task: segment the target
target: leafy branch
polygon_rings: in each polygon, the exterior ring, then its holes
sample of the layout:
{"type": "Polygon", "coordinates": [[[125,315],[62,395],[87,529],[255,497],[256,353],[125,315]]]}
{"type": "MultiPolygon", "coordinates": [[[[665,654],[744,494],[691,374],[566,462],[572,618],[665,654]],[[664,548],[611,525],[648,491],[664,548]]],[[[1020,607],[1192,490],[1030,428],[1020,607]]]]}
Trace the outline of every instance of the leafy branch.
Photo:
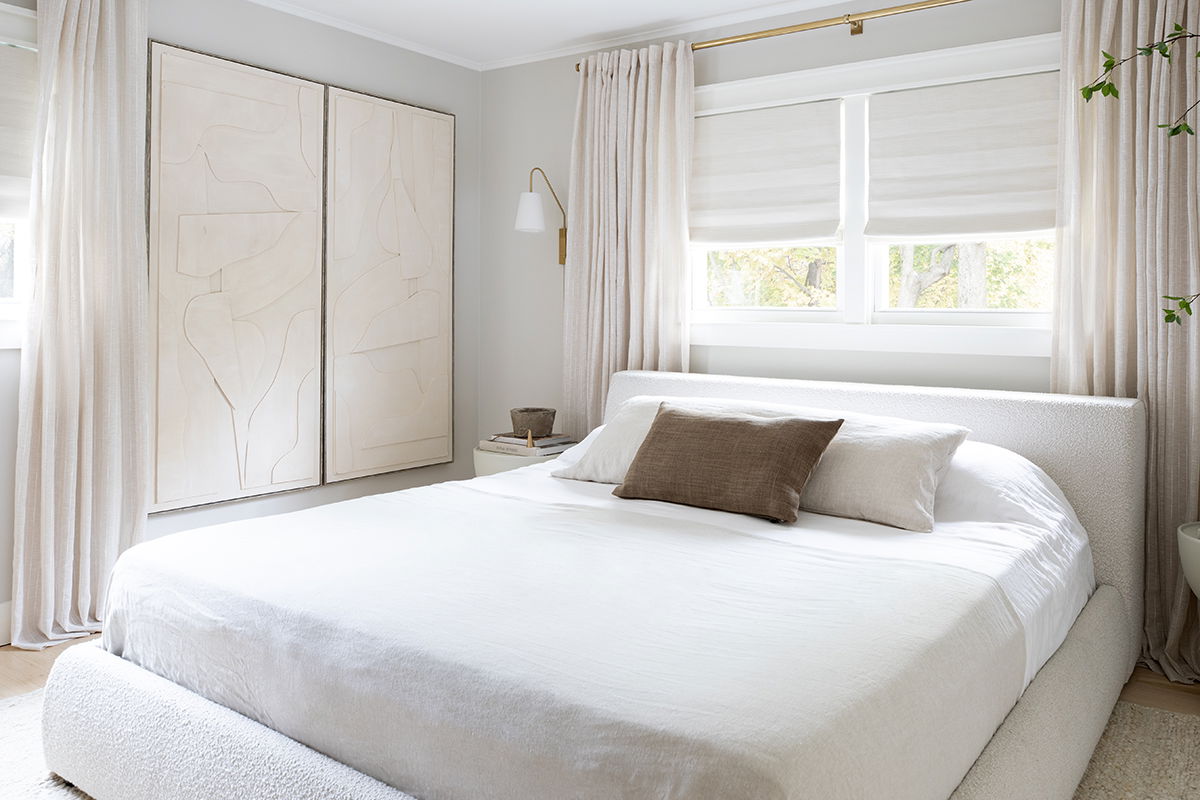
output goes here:
{"type": "MultiPolygon", "coordinates": [[[[1103,63],[1101,76],[1079,90],[1086,103],[1098,94],[1103,97],[1119,98],[1119,91],[1112,79],[1115,72],[1128,63],[1138,58],[1152,58],[1156,55],[1173,64],[1173,50],[1180,42],[1200,38],[1200,34],[1191,32],[1181,24],[1176,23],[1171,34],[1163,39],[1137,48],[1134,54],[1120,58],[1102,50],[1103,63]]],[[[1182,325],[1184,316],[1193,317],[1193,304],[1200,301],[1200,293],[1183,296],[1162,296],[1172,304],[1162,309],[1164,316],[1163,323],[1182,325]]],[[[1157,124],[1158,129],[1166,129],[1168,137],[1183,135],[1195,136],[1196,132],[1188,119],[1200,105],[1200,98],[1190,104],[1173,122],[1157,124]]],[[[1200,51],[1195,57],[1200,60],[1200,51]]]]}
{"type": "MultiPolygon", "coordinates": [[[[1200,34],[1191,32],[1176,22],[1173,32],[1163,39],[1138,48],[1134,55],[1118,58],[1103,50],[1101,54],[1103,58],[1102,73],[1098,78],[1080,89],[1081,94],[1085,101],[1089,101],[1097,94],[1106,97],[1119,98],[1119,91],[1112,79],[1114,73],[1129,62],[1142,57],[1148,58],[1157,55],[1171,63],[1173,56],[1172,49],[1182,41],[1200,38],[1200,34]]],[[[1183,134],[1195,135],[1195,130],[1187,120],[1190,115],[1200,104],[1199,100],[1189,105],[1172,123],[1160,123],[1157,127],[1168,130],[1168,136],[1172,137],[1183,134]]],[[[1200,58],[1199,51],[1196,58],[1200,58]]]]}
{"type": "Polygon", "coordinates": [[[1176,304],[1176,308],[1172,308],[1168,307],[1163,309],[1165,323],[1173,323],[1181,325],[1183,321],[1182,317],[1185,313],[1188,317],[1193,315],[1193,304],[1200,300],[1200,292],[1186,297],[1176,296],[1163,296],[1163,299],[1172,301],[1176,304]]]}

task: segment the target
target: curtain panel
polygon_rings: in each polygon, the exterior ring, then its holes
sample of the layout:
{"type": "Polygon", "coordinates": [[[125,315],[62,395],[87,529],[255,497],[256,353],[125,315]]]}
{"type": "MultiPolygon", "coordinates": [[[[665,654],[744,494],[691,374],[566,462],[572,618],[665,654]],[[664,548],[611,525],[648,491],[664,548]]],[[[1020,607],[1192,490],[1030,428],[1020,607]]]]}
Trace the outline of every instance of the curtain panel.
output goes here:
{"type": "Polygon", "coordinates": [[[147,280],[144,161],[147,43],[146,0],[39,0],[38,7],[39,83],[41,100],[34,149],[31,216],[35,266],[28,330],[22,356],[18,435],[14,563],[13,640],[17,646],[35,649],[100,630],[109,573],[119,553],[142,538],[147,510],[149,418],[146,320],[147,280]]]}
{"type": "Polygon", "coordinates": [[[1180,49],[1175,69],[1162,57],[1136,59],[1117,78],[1120,100],[1098,97],[1085,105],[1078,91],[1101,75],[1101,50],[1122,56],[1169,34],[1176,22],[1200,31],[1200,0],[1064,0],[1063,11],[1061,177],[1059,203],[1059,272],[1056,304],[1053,376],[1056,391],[1140,398],[1147,404],[1150,436],[1146,507],[1144,661],[1173,680],[1200,680],[1200,626],[1196,602],[1181,572],[1176,541],[1176,526],[1200,516],[1200,320],[1190,320],[1181,327],[1162,323],[1163,295],[1183,295],[1200,291],[1200,239],[1197,232],[1200,195],[1200,150],[1196,136],[1167,137],[1156,125],[1174,120],[1198,94],[1195,44],[1180,49]]]}
{"type": "Polygon", "coordinates": [[[610,374],[623,369],[686,370],[688,363],[688,188],[692,149],[694,76],[691,45],[680,42],[592,55],[582,60],[572,152],[568,218],[568,251],[565,269],[564,374],[564,430],[579,437],[601,423],[610,374]]]}

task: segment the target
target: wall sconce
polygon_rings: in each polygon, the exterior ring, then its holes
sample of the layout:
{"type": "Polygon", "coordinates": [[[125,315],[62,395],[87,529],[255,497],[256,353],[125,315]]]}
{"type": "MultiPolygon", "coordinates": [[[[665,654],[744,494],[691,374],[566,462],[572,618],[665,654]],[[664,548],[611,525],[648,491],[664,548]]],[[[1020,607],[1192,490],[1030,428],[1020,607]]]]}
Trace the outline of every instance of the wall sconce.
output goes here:
{"type": "Polygon", "coordinates": [[[520,193],[514,227],[516,231],[531,233],[540,233],[545,231],[545,223],[542,196],[533,190],[533,177],[535,172],[541,174],[562,214],[563,223],[559,231],[559,265],[565,265],[566,257],[566,226],[565,211],[556,193],[545,172],[539,167],[534,167],[529,174],[529,191],[520,193]]]}

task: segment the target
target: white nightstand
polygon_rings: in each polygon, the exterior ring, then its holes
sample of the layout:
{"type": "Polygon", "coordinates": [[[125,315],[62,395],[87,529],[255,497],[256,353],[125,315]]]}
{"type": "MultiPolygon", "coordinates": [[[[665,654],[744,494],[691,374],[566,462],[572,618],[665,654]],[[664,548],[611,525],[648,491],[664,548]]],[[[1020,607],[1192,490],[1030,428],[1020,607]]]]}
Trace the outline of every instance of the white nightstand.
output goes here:
{"type": "Polygon", "coordinates": [[[480,477],[535,464],[542,463],[556,459],[561,453],[542,456],[524,456],[512,455],[482,450],[474,448],[474,467],[476,476],[480,477]]]}

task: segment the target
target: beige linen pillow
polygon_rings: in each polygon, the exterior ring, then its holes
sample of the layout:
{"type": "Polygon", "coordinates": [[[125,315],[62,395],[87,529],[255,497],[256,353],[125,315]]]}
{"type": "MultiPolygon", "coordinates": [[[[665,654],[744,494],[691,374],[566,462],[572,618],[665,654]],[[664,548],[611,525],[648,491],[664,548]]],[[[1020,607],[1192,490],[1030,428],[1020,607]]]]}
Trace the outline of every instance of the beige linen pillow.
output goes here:
{"type": "Polygon", "coordinates": [[[811,512],[871,521],[918,532],[932,532],[937,488],[951,464],[954,454],[970,432],[957,425],[918,422],[894,418],[847,414],[845,423],[823,457],[820,466],[805,487],[800,499],[800,508],[811,512]]]}
{"type": "Polygon", "coordinates": [[[800,492],[843,421],[784,417],[768,417],[724,412],[716,414],[676,407],[663,402],[615,495],[627,499],[650,499],[757,516],[790,523],[797,519],[800,492]]]}

